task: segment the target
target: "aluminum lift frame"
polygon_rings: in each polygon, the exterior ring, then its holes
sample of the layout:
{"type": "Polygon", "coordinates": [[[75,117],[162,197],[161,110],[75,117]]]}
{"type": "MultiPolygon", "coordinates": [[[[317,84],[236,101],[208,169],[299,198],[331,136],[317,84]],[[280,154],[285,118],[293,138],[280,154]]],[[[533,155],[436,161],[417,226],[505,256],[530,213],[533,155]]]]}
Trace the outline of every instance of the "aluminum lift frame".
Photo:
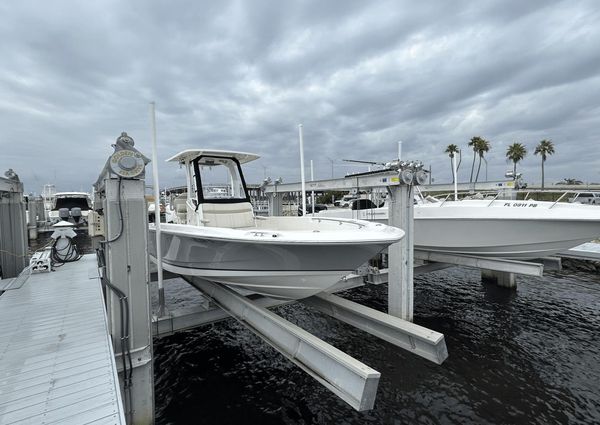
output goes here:
{"type": "Polygon", "coordinates": [[[374,404],[378,385],[381,374],[375,370],[263,307],[223,285],[195,277],[189,277],[188,282],[201,291],[230,315],[335,394],[358,411],[371,410],[374,404]]]}

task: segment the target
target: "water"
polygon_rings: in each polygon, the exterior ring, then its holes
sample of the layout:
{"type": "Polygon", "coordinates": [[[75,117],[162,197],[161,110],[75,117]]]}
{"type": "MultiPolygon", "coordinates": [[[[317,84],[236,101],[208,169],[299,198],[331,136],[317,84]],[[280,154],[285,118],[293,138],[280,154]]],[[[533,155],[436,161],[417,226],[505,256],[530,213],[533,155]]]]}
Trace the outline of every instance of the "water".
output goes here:
{"type": "MultiPolygon", "coordinates": [[[[156,412],[158,424],[212,423],[310,424],[490,423],[600,423],[600,395],[598,389],[600,374],[600,275],[574,272],[549,273],[543,278],[518,277],[518,292],[480,283],[479,272],[464,268],[455,268],[415,277],[415,322],[445,334],[450,357],[440,367],[301,305],[292,305],[276,308],[277,313],[382,373],[374,410],[367,412],[356,412],[234,320],[229,320],[155,341],[156,412]]],[[[382,311],[386,310],[386,286],[369,286],[348,291],[342,296],[382,311]]],[[[168,303],[192,304],[196,292],[181,282],[167,288],[168,303]]]]}
{"type": "MultiPolygon", "coordinates": [[[[450,423],[509,424],[518,423],[551,424],[555,423],[600,424],[600,331],[600,274],[573,271],[549,272],[542,278],[518,276],[518,291],[481,284],[478,271],[464,268],[454,268],[415,277],[415,322],[445,334],[449,357],[442,365],[435,365],[367,334],[298,304],[275,308],[277,313],[382,373],[374,410],[367,412],[356,412],[250,332],[232,319],[155,340],[155,389],[157,424],[217,423],[222,424],[252,423],[267,424],[397,424],[405,423],[442,424],[450,423]]],[[[345,292],[342,296],[382,311],[387,310],[386,286],[368,286],[345,292]]],[[[166,296],[170,308],[183,308],[197,304],[197,292],[182,281],[167,281],[166,296]]],[[[76,242],[85,252],[90,252],[89,237],[80,233],[76,242]]],[[[47,241],[41,238],[35,246],[43,246],[47,241]]]]}

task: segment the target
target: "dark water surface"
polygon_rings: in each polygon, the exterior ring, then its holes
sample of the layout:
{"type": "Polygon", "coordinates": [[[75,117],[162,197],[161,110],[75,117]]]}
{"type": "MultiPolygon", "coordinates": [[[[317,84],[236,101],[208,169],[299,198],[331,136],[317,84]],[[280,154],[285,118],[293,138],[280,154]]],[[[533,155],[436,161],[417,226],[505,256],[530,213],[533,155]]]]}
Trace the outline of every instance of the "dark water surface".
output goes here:
{"type": "MultiPolygon", "coordinates": [[[[155,341],[156,412],[158,424],[216,423],[281,424],[332,424],[469,423],[488,424],[537,423],[600,423],[600,275],[572,272],[548,273],[544,278],[518,277],[518,291],[481,284],[478,271],[462,268],[454,268],[415,278],[415,323],[444,333],[449,353],[449,360],[438,366],[301,305],[289,305],[275,309],[277,313],[382,373],[375,406],[373,411],[358,413],[235,321],[229,320],[155,341]]],[[[387,309],[387,286],[369,286],[345,292],[342,296],[382,311],[387,309]]],[[[175,283],[166,289],[170,305],[193,305],[195,292],[183,283],[175,283]]]]}
{"type": "MultiPolygon", "coordinates": [[[[549,272],[542,278],[518,276],[518,291],[481,284],[478,271],[465,268],[454,268],[415,277],[415,322],[445,334],[449,357],[440,367],[300,304],[278,307],[277,313],[382,373],[373,411],[358,413],[339,399],[249,331],[231,319],[154,341],[157,424],[397,424],[405,423],[550,424],[557,423],[600,424],[600,274],[573,271],[549,272]]],[[[387,285],[361,287],[339,295],[385,312],[387,306],[387,285]]],[[[182,281],[167,281],[166,294],[170,309],[188,307],[197,304],[197,292],[182,281]]],[[[89,237],[80,234],[76,241],[84,251],[90,252],[89,237]]],[[[48,233],[35,246],[44,246],[48,233]]]]}

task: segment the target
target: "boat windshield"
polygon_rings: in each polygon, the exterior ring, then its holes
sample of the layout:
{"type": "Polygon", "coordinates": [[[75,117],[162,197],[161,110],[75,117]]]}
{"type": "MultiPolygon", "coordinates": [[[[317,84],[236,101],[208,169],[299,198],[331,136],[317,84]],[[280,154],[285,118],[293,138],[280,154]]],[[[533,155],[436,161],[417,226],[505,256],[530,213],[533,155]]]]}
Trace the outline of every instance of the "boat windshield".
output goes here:
{"type": "Polygon", "coordinates": [[[82,211],[86,211],[90,209],[89,204],[87,199],[83,197],[60,197],[56,199],[56,203],[54,209],[54,210],[58,210],[61,208],[66,208],[70,209],[75,207],[79,207],[82,211]]]}
{"type": "Polygon", "coordinates": [[[248,202],[249,200],[245,183],[239,162],[234,158],[211,156],[202,156],[193,161],[194,169],[194,179],[199,203],[221,203],[248,202]]]}

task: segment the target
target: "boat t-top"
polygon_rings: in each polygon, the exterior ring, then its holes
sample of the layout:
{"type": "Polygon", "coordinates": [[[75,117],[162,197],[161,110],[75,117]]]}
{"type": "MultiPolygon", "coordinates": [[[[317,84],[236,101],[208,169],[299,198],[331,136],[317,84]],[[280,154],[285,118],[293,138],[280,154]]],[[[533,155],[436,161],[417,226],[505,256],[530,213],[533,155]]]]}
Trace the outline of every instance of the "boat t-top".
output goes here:
{"type": "MultiPolygon", "coordinates": [[[[255,293],[283,299],[301,299],[326,290],[391,244],[399,241],[404,235],[403,230],[382,224],[358,220],[320,217],[263,217],[254,215],[241,165],[260,158],[256,154],[218,150],[188,149],[167,160],[181,164],[185,170],[187,179],[187,192],[181,194],[172,201],[177,216],[175,224],[160,224],[163,268],[174,273],[200,277],[225,284],[243,293],[255,293]],[[226,187],[226,193],[208,189],[215,186],[226,187]]],[[[156,257],[155,237],[156,227],[150,224],[150,255],[156,257]]]]}

